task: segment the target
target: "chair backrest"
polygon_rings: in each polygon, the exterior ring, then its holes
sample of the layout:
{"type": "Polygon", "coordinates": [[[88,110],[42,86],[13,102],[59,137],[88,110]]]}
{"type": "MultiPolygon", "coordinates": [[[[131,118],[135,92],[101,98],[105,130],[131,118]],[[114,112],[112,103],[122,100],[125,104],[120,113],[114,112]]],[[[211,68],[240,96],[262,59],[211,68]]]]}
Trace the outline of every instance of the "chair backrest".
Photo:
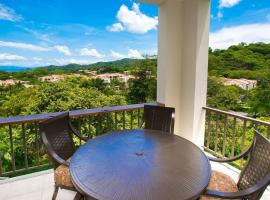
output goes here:
{"type": "Polygon", "coordinates": [[[164,131],[169,133],[173,134],[174,130],[174,120],[175,110],[174,108],[157,106],[145,105],[144,108],[144,114],[143,116],[145,124],[145,129],[151,129],[164,131]]]}
{"type": "MultiPolygon", "coordinates": [[[[242,171],[240,175],[239,180],[237,184],[239,190],[247,189],[253,186],[265,177],[270,173],[270,141],[263,136],[257,131],[255,131],[254,135],[254,139],[252,144],[251,149],[249,156],[249,160],[248,160],[246,165],[242,171]]],[[[259,191],[255,194],[248,198],[249,199],[260,199],[260,197],[263,193],[266,188],[265,188],[261,191],[259,191]]],[[[270,179],[269,182],[270,184],[270,179]]]]}
{"type": "MultiPolygon", "coordinates": [[[[51,118],[39,124],[39,128],[41,136],[43,143],[48,150],[51,149],[59,156],[63,159],[66,160],[70,158],[73,154],[75,151],[75,145],[72,138],[72,133],[70,127],[69,117],[69,113],[68,112],[51,118]]],[[[57,161],[53,160],[54,162],[54,168],[58,167],[60,165],[57,161]]],[[[49,154],[52,158],[52,155],[50,155],[50,151],[48,151],[49,154]]]]}

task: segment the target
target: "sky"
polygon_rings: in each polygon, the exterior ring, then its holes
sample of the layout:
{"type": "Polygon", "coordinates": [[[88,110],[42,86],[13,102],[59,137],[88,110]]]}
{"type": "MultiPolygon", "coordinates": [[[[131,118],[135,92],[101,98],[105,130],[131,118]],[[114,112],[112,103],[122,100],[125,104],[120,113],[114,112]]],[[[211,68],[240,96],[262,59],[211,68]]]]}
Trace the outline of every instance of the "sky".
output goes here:
{"type": "MultiPolygon", "coordinates": [[[[87,64],[102,61],[118,60],[124,58],[142,58],[144,54],[153,55],[157,54],[158,7],[130,0],[45,0],[0,0],[0,65],[20,66],[31,67],[51,65],[62,65],[70,63],[87,64]]],[[[255,42],[263,42],[270,43],[270,0],[211,0],[210,46],[215,49],[223,49],[235,44],[242,42],[250,43],[255,42]]]]}

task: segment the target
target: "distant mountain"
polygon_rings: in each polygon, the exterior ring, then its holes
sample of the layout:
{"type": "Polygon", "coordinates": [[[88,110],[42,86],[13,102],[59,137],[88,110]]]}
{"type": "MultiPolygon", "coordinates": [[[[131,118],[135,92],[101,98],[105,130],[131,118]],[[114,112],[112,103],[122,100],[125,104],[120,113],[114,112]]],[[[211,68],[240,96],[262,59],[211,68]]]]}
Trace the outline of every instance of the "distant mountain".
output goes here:
{"type": "Polygon", "coordinates": [[[53,65],[41,67],[32,67],[32,68],[13,66],[0,66],[0,71],[11,72],[19,72],[33,70],[37,68],[42,68],[46,69],[50,71],[56,70],[73,71],[81,70],[85,69],[89,69],[99,67],[119,67],[130,66],[130,65],[138,63],[142,61],[142,59],[132,59],[126,58],[120,60],[104,62],[99,62],[91,64],[85,65],[75,64],[71,64],[60,66],[53,65]]]}
{"type": "Polygon", "coordinates": [[[11,72],[19,72],[29,70],[31,70],[31,68],[24,67],[12,66],[0,66],[0,71],[11,72]]]}
{"type": "Polygon", "coordinates": [[[43,67],[46,69],[51,71],[52,70],[77,70],[88,69],[98,67],[111,67],[115,66],[116,67],[129,66],[129,65],[137,63],[141,61],[143,59],[130,59],[127,58],[123,59],[114,61],[104,62],[99,62],[91,64],[85,65],[75,64],[71,64],[60,66],[51,65],[49,66],[43,67]]]}

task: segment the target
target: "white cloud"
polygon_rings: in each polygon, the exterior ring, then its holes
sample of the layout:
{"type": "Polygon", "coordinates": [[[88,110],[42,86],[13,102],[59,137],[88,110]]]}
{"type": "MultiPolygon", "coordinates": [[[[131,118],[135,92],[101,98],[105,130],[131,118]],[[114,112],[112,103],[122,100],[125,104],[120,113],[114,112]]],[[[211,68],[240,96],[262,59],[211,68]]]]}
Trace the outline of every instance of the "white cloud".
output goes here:
{"type": "Polygon", "coordinates": [[[69,48],[66,46],[57,45],[53,47],[59,52],[64,54],[68,56],[71,56],[72,55],[69,48]]]}
{"type": "Polygon", "coordinates": [[[42,52],[47,51],[51,51],[55,50],[68,56],[70,56],[72,55],[69,48],[70,47],[58,45],[51,47],[45,47],[37,45],[30,44],[17,42],[14,42],[0,41],[0,48],[1,46],[4,47],[13,48],[26,50],[33,51],[42,52]]]}
{"type": "Polygon", "coordinates": [[[220,21],[223,17],[223,11],[222,13],[223,8],[230,8],[235,6],[241,2],[241,0],[219,0],[219,9],[216,17],[213,18],[216,19],[220,21]]]}
{"type": "Polygon", "coordinates": [[[23,18],[20,15],[16,14],[14,10],[13,9],[6,6],[0,3],[0,20],[5,20],[14,22],[19,21],[23,18]]]}
{"type": "Polygon", "coordinates": [[[35,57],[33,57],[32,60],[37,61],[43,61],[43,58],[35,57]]]}
{"type": "Polygon", "coordinates": [[[118,52],[112,51],[111,50],[111,55],[113,58],[120,59],[127,57],[127,56],[118,52]]]}
{"type": "Polygon", "coordinates": [[[217,14],[217,18],[219,21],[222,17],[223,19],[223,14],[221,10],[219,10],[217,14]]]}
{"type": "Polygon", "coordinates": [[[127,55],[123,54],[120,53],[115,51],[111,51],[111,57],[112,57],[116,59],[130,58],[137,59],[144,59],[144,58],[140,52],[138,50],[134,49],[129,49],[127,55]]]}
{"type": "Polygon", "coordinates": [[[139,51],[135,49],[129,49],[128,53],[128,57],[131,58],[143,59],[143,57],[139,51]]]}
{"type": "Polygon", "coordinates": [[[120,23],[116,23],[110,26],[107,26],[107,30],[108,30],[112,32],[119,32],[124,31],[124,28],[122,24],[120,23]]]}
{"type": "Polygon", "coordinates": [[[238,44],[242,42],[249,43],[262,42],[269,43],[270,41],[270,22],[268,23],[262,23],[254,24],[242,25],[231,27],[226,27],[221,29],[221,30],[211,33],[210,34],[210,47],[217,49],[223,49],[227,48],[232,45],[238,44]]]}
{"type": "Polygon", "coordinates": [[[104,57],[105,56],[100,53],[95,49],[92,49],[84,48],[80,50],[80,55],[83,56],[89,56],[97,58],[99,58],[99,59],[104,57]]]}
{"type": "Polygon", "coordinates": [[[107,27],[108,30],[113,31],[125,31],[133,33],[144,34],[151,30],[156,29],[158,24],[158,17],[150,17],[141,12],[140,9],[139,4],[133,2],[133,6],[131,10],[125,5],[122,5],[119,10],[117,14],[117,18],[119,22],[114,24],[111,26],[107,27]]]}
{"type": "Polygon", "coordinates": [[[229,8],[234,6],[240,3],[241,0],[220,0],[219,3],[219,7],[222,8],[229,8]]]}
{"type": "Polygon", "coordinates": [[[28,44],[24,43],[10,42],[0,41],[0,46],[5,47],[7,47],[21,49],[35,51],[49,51],[50,49],[46,47],[42,47],[37,45],[28,44]]]}
{"type": "Polygon", "coordinates": [[[50,38],[50,34],[46,34],[36,30],[34,30],[30,28],[28,28],[22,25],[17,25],[17,27],[19,27],[26,32],[27,32],[31,34],[37,38],[37,39],[47,42],[52,42],[52,40],[50,38]]]}
{"type": "Polygon", "coordinates": [[[26,60],[25,57],[13,54],[3,53],[1,54],[0,55],[0,60],[26,60]]]}

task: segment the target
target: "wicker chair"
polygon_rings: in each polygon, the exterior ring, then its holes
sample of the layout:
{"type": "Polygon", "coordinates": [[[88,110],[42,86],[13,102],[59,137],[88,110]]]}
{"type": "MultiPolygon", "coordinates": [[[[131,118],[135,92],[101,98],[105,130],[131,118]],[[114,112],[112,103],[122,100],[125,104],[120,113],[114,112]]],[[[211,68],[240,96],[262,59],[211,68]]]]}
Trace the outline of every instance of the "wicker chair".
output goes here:
{"type": "Polygon", "coordinates": [[[173,134],[174,132],[174,124],[175,110],[174,108],[157,106],[145,105],[144,107],[143,122],[140,126],[140,129],[142,126],[144,122],[145,126],[145,129],[150,129],[159,130],[173,134]]]}
{"type": "MultiPolygon", "coordinates": [[[[79,132],[74,129],[70,122],[69,118],[69,114],[70,113],[66,112],[42,122],[39,124],[39,128],[41,136],[43,143],[47,150],[49,155],[52,159],[54,167],[54,172],[55,188],[54,193],[52,199],[55,200],[58,192],[59,188],[76,191],[76,190],[72,183],[69,171],[69,161],[71,157],[74,153],[76,149],[75,145],[72,138],[73,134],[77,136],[80,139],[85,141],[88,139],[81,136],[79,132]]],[[[80,198],[80,194],[77,192],[76,198],[80,198]]]]}
{"type": "Polygon", "coordinates": [[[232,181],[231,178],[219,172],[213,172],[211,180],[205,194],[200,198],[204,200],[209,199],[238,199],[259,200],[262,195],[267,187],[270,183],[270,141],[256,131],[255,130],[253,143],[249,149],[240,155],[234,158],[228,159],[224,159],[208,158],[212,161],[217,162],[231,162],[237,160],[246,156],[250,156],[245,166],[241,172],[237,184],[232,181]]]}

